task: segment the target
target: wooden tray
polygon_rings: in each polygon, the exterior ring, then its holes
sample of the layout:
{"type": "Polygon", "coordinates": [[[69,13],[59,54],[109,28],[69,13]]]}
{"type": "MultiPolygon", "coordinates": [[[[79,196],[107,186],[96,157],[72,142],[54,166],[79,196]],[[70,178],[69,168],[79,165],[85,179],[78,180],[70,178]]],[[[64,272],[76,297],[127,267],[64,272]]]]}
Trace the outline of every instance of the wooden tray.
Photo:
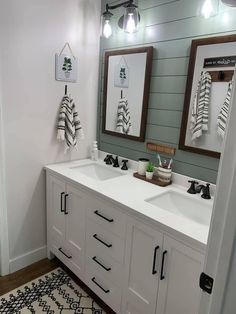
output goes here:
{"type": "Polygon", "coordinates": [[[153,178],[150,180],[146,179],[146,176],[141,175],[136,172],[134,173],[133,174],[134,177],[150,183],[160,186],[164,187],[169,185],[172,184],[172,181],[171,181],[167,183],[163,182],[159,180],[158,180],[157,176],[153,175],[153,178]]]}

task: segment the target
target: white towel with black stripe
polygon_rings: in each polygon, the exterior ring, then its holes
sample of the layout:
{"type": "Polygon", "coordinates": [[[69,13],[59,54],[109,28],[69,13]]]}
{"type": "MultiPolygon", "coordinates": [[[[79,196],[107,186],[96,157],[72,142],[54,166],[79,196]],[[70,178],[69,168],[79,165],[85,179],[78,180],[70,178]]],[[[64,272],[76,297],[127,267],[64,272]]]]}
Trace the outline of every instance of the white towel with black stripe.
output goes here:
{"type": "Polygon", "coordinates": [[[209,72],[205,71],[206,72],[202,72],[200,79],[198,83],[196,94],[195,94],[192,107],[190,128],[192,132],[192,140],[194,140],[201,137],[203,133],[203,131],[207,131],[208,129],[208,118],[209,112],[210,98],[212,82],[211,77],[209,72]]]}
{"type": "Polygon", "coordinates": [[[61,141],[65,141],[66,147],[66,151],[70,148],[77,148],[77,145],[78,139],[83,139],[84,135],[83,131],[75,105],[74,101],[69,96],[65,95],[62,100],[60,107],[58,119],[57,130],[57,139],[61,141]]]}
{"type": "Polygon", "coordinates": [[[129,109],[128,102],[126,98],[121,98],[119,101],[117,113],[117,120],[116,127],[116,131],[123,134],[130,134],[132,126],[131,121],[130,111],[129,109]]]}
{"type": "Polygon", "coordinates": [[[224,138],[227,121],[229,112],[231,96],[232,92],[232,81],[230,81],[228,85],[228,88],[226,98],[218,116],[217,121],[217,131],[219,135],[223,138],[224,138]]]}

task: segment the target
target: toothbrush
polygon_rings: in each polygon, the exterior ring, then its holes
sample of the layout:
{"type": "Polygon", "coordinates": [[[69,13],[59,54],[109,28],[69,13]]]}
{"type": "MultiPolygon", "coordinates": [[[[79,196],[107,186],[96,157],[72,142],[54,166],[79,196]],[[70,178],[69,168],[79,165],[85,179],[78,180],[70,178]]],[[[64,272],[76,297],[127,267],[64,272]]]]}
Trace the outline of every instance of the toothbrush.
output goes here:
{"type": "Polygon", "coordinates": [[[163,167],[162,166],[162,162],[159,154],[157,154],[157,158],[159,162],[159,166],[163,167]]]}
{"type": "Polygon", "coordinates": [[[169,163],[168,168],[169,169],[170,169],[172,165],[173,161],[172,157],[169,163]]]}

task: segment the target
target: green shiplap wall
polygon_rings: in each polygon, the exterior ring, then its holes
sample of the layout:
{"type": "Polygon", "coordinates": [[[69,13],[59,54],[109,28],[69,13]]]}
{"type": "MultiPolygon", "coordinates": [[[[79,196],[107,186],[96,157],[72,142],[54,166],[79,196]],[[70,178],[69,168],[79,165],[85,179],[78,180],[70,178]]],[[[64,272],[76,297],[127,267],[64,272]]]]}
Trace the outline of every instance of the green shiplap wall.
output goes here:
{"type": "MultiPolygon", "coordinates": [[[[157,143],[164,143],[178,148],[179,137],[189,57],[190,48],[192,39],[236,33],[236,10],[222,5],[220,6],[218,15],[207,20],[197,16],[200,0],[138,0],[141,17],[140,31],[135,34],[129,35],[122,33],[116,25],[118,17],[122,15],[122,11],[118,9],[115,13],[113,18],[115,30],[109,39],[101,39],[100,85],[98,116],[98,141],[101,150],[136,160],[141,157],[147,157],[155,160],[155,155],[146,151],[146,144],[149,141],[157,143]],[[104,51],[150,45],[154,47],[154,54],[146,134],[146,142],[142,143],[136,142],[101,133],[103,91],[103,81],[104,51]]],[[[174,171],[178,173],[214,183],[216,182],[219,160],[214,158],[177,150],[174,160],[174,171]]],[[[103,11],[106,3],[114,4],[118,1],[102,1],[103,11]]]]}

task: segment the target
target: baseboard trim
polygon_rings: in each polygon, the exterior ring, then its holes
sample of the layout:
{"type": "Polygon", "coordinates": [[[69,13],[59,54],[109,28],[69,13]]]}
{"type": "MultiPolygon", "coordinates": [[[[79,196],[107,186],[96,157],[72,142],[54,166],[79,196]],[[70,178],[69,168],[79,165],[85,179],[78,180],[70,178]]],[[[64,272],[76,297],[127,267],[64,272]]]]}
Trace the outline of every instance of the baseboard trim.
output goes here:
{"type": "Polygon", "coordinates": [[[36,262],[42,259],[46,258],[47,254],[46,249],[46,245],[35,250],[33,250],[15,258],[10,260],[10,273],[13,273],[36,262]]]}

